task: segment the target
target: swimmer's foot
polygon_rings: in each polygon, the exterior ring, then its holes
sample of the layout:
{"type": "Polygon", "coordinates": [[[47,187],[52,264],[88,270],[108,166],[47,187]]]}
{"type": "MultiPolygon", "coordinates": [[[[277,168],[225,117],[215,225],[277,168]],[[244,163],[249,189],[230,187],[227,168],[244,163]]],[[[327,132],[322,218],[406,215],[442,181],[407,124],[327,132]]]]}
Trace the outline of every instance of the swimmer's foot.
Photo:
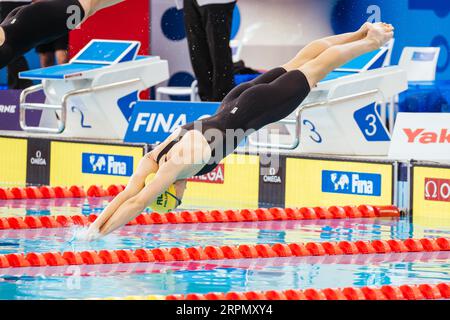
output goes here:
{"type": "Polygon", "coordinates": [[[366,38],[373,41],[377,44],[378,47],[382,47],[384,45],[392,39],[394,34],[394,29],[392,25],[384,23],[377,23],[369,25],[368,24],[369,30],[366,37],[366,38]]]}

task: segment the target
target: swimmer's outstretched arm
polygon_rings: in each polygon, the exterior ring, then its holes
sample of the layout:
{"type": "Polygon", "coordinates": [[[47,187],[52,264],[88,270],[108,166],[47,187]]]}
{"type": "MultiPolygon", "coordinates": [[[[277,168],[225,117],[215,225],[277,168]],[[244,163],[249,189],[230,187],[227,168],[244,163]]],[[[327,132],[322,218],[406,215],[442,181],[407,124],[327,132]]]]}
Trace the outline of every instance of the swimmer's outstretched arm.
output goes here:
{"type": "Polygon", "coordinates": [[[174,163],[176,162],[169,160],[161,166],[157,172],[153,180],[134,196],[125,201],[104,224],[99,227],[99,231],[102,236],[106,235],[123,226],[140,214],[149,205],[156,200],[158,196],[168,189],[170,185],[174,183],[185,169],[186,166],[191,167],[188,165],[174,163]]]}
{"type": "MultiPolygon", "coordinates": [[[[211,150],[205,138],[199,131],[191,130],[184,134],[183,138],[172,148],[170,157],[158,169],[155,176],[151,182],[144,187],[145,178],[152,172],[138,168],[135,174],[141,176],[136,184],[139,184],[140,191],[117,206],[118,201],[107,214],[103,213],[100,221],[87,233],[89,238],[96,238],[92,233],[100,233],[100,235],[106,235],[129,222],[137,216],[173,184],[180,179],[185,179],[192,176],[196,173],[207,163],[211,156],[211,150]]],[[[154,149],[155,154],[159,154],[164,147],[176,136],[180,133],[176,131],[168,139],[154,149]]],[[[154,161],[151,152],[147,155],[154,161]]],[[[183,186],[183,191],[176,195],[181,197],[184,190],[183,186]]]]}
{"type": "Polygon", "coordinates": [[[158,169],[157,163],[155,162],[151,153],[147,153],[141,160],[136,171],[132,176],[129,181],[126,188],[113,199],[98,217],[91,225],[89,229],[90,230],[89,234],[93,236],[99,231],[101,226],[105,224],[107,220],[111,217],[124,202],[136,195],[144,188],[145,184],[145,180],[151,173],[155,173],[158,169]]]}

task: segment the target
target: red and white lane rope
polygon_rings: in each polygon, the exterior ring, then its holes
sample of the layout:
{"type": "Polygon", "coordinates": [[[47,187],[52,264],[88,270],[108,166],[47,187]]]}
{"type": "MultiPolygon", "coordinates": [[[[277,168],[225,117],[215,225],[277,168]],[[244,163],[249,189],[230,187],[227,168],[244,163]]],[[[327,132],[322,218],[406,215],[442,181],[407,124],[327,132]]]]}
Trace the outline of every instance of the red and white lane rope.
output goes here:
{"type": "Polygon", "coordinates": [[[450,238],[426,239],[389,240],[324,242],[292,243],[288,244],[277,243],[272,245],[266,244],[227,245],[223,246],[159,248],[149,249],[143,248],[135,250],[126,249],[116,250],[83,251],[79,252],[73,251],[68,251],[61,253],[56,252],[34,253],[16,253],[0,255],[0,268],[19,267],[30,267],[76,265],[88,265],[148,262],[185,261],[214,260],[243,259],[310,256],[343,255],[376,254],[410,252],[417,252],[450,251],[450,238]]]}
{"type": "MultiPolygon", "coordinates": [[[[76,274],[83,277],[88,277],[100,275],[129,274],[141,274],[162,273],[168,270],[172,271],[185,270],[191,271],[204,270],[209,270],[217,268],[237,268],[243,270],[262,270],[267,267],[279,267],[297,265],[302,257],[291,256],[280,259],[251,259],[203,261],[179,261],[144,263],[129,263],[86,265],[80,265],[75,268],[70,265],[58,266],[18,268],[8,268],[0,269],[0,276],[4,275],[13,276],[55,276],[59,277],[64,276],[71,276],[76,274]]],[[[438,251],[434,252],[419,252],[397,253],[381,255],[331,255],[307,257],[307,260],[301,260],[302,262],[316,265],[320,264],[323,265],[340,264],[347,265],[367,265],[371,264],[378,265],[382,263],[419,262],[425,263],[449,257],[450,252],[438,251]]]]}
{"type": "MultiPolygon", "coordinates": [[[[394,206],[379,206],[361,205],[359,206],[342,206],[290,208],[252,209],[232,210],[190,211],[162,213],[143,213],[127,224],[130,225],[176,224],[196,223],[208,223],[270,221],[285,220],[307,220],[330,219],[365,218],[396,217],[400,217],[400,210],[394,206]]],[[[97,218],[97,215],[92,214],[88,216],[82,215],[77,215],[67,216],[63,215],[53,216],[33,216],[0,218],[0,230],[19,229],[58,228],[73,226],[87,226],[97,218]]]]}
{"type": "Polygon", "coordinates": [[[111,185],[106,189],[99,185],[91,185],[86,192],[83,187],[74,185],[75,186],[67,187],[58,186],[54,187],[46,186],[35,187],[37,186],[24,187],[0,188],[0,200],[36,199],[68,198],[100,197],[115,196],[119,193],[124,190],[125,186],[123,185],[111,185]]]}
{"type": "Polygon", "coordinates": [[[450,299],[450,283],[439,283],[437,284],[403,285],[398,286],[390,285],[385,285],[381,287],[357,287],[335,288],[316,289],[312,288],[303,290],[289,289],[291,290],[278,290],[239,292],[218,293],[175,295],[170,295],[166,296],[160,295],[136,296],[130,296],[119,298],[106,298],[112,300],[241,300],[339,300],[422,300],[445,299],[450,299]]]}
{"type": "Polygon", "coordinates": [[[375,287],[357,287],[337,288],[294,290],[287,290],[281,291],[273,290],[261,292],[252,291],[243,293],[235,292],[230,292],[225,294],[221,293],[195,294],[179,295],[170,295],[165,297],[166,300],[413,300],[436,299],[450,299],[450,283],[440,283],[438,284],[404,285],[398,286],[386,285],[379,288],[375,287]]]}

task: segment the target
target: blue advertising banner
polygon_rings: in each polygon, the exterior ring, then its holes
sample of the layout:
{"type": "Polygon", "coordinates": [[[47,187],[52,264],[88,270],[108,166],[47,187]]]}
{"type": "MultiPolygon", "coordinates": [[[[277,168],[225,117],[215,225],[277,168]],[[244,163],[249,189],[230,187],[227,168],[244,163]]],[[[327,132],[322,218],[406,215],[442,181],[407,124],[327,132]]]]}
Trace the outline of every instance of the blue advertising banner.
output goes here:
{"type": "Polygon", "coordinates": [[[369,196],[381,196],[382,180],[382,175],[380,174],[356,172],[332,171],[328,170],[322,170],[322,192],[369,196]]]}
{"type": "Polygon", "coordinates": [[[82,153],[82,172],[90,174],[110,175],[119,176],[131,176],[133,171],[133,156],[127,156],[108,154],[82,153]]]}
{"type": "MultiPolygon", "coordinates": [[[[21,131],[19,120],[19,101],[21,90],[0,90],[0,130],[13,131],[21,131]]],[[[26,118],[27,124],[33,126],[37,126],[39,123],[41,115],[41,111],[31,110],[27,111],[26,118]]],[[[42,103],[46,100],[43,92],[38,92],[31,95],[27,101],[35,103],[42,103]]]]}
{"type": "Polygon", "coordinates": [[[126,142],[155,144],[161,142],[166,138],[176,129],[188,123],[214,114],[220,105],[220,103],[202,102],[166,101],[138,101],[133,109],[128,128],[124,140],[126,142]]]}

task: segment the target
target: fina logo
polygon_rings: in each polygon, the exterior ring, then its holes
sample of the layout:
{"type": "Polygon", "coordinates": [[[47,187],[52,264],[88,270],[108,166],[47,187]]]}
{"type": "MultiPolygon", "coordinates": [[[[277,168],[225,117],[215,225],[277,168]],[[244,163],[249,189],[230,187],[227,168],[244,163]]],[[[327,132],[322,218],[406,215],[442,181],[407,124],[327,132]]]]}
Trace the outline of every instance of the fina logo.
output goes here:
{"type": "Polygon", "coordinates": [[[159,130],[163,130],[163,132],[173,132],[177,128],[186,124],[187,123],[186,114],[180,114],[175,117],[175,113],[170,113],[166,119],[165,115],[160,113],[157,114],[153,113],[139,113],[133,128],[133,132],[138,132],[142,126],[145,126],[145,132],[158,132],[159,130]]]}
{"type": "Polygon", "coordinates": [[[83,153],[82,156],[82,172],[90,174],[110,175],[121,176],[131,176],[133,167],[133,157],[126,156],[99,154],[83,153]]]}
{"type": "Polygon", "coordinates": [[[332,171],[324,170],[322,173],[322,192],[330,193],[349,194],[367,196],[381,196],[381,175],[379,174],[350,172],[332,171]]]}

